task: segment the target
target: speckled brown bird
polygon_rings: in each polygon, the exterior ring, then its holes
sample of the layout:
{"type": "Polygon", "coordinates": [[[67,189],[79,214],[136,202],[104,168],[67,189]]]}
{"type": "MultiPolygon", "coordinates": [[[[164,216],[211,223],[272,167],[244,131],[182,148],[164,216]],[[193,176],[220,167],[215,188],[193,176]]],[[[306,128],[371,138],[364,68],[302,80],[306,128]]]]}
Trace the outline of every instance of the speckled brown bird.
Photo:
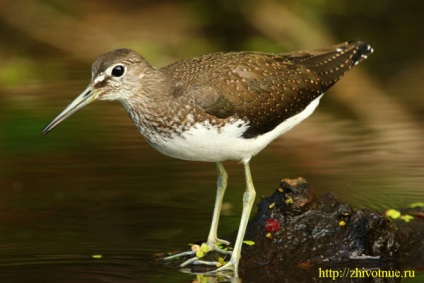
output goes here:
{"type": "MultiPolygon", "coordinates": [[[[232,270],[238,277],[238,267],[245,230],[255,197],[255,191],[250,172],[249,161],[272,141],[295,126],[310,115],[316,108],[324,92],[340,79],[345,73],[372,53],[372,48],[366,43],[359,41],[349,41],[337,45],[317,50],[278,54],[255,52],[222,52],[186,59],[158,69],[153,67],[138,53],[129,49],[118,49],[99,56],[92,66],[92,80],[86,90],[44,128],[43,134],[47,133],[62,121],[82,107],[95,100],[118,100],[128,112],[131,119],[150,145],[165,155],[186,160],[216,162],[218,175],[217,194],[210,232],[206,243],[209,251],[214,250],[226,254],[231,254],[230,260],[215,271],[232,270]],[[236,160],[244,164],[246,183],[246,191],[243,197],[243,210],[237,238],[232,252],[225,251],[218,247],[219,243],[230,244],[216,236],[222,201],[227,184],[227,174],[222,164],[224,160],[236,160]]],[[[195,252],[189,251],[168,258],[194,255],[180,266],[195,264],[216,264],[206,262],[195,256],[195,252]]]]}

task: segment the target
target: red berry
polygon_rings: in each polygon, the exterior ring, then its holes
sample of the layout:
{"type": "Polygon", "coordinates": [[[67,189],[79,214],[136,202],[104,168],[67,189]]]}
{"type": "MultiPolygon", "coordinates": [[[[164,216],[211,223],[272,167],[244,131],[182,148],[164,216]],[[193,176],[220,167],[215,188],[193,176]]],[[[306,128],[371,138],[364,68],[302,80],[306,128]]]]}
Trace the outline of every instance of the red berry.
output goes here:
{"type": "Polygon", "coordinates": [[[266,224],[265,228],[267,232],[274,232],[280,229],[280,222],[278,220],[271,218],[270,218],[266,220],[266,224]]]}

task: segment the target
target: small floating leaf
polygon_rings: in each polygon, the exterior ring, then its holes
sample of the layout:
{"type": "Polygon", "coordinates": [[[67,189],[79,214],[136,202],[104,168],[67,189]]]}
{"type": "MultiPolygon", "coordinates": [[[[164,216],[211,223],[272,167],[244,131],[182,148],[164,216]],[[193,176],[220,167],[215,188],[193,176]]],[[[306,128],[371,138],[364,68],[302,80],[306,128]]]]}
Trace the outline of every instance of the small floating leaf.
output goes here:
{"type": "Polygon", "coordinates": [[[290,197],[288,197],[285,201],[286,204],[292,204],[294,202],[292,198],[290,197]]]}
{"type": "Polygon", "coordinates": [[[401,215],[400,211],[394,209],[390,209],[386,211],[385,214],[387,216],[393,219],[398,219],[401,215]]]}
{"type": "Polygon", "coordinates": [[[220,257],[219,256],[218,261],[216,265],[216,267],[220,267],[225,265],[226,263],[222,257],[220,257]]]}
{"type": "Polygon", "coordinates": [[[267,238],[271,238],[272,236],[272,235],[269,231],[266,235],[267,238]]]}
{"type": "Polygon", "coordinates": [[[404,220],[406,222],[410,222],[413,218],[414,220],[414,217],[410,215],[407,214],[405,215],[400,216],[400,219],[404,220]]]}
{"type": "Polygon", "coordinates": [[[193,250],[196,254],[196,257],[201,258],[209,251],[209,247],[207,243],[202,243],[202,245],[201,246],[197,245],[193,245],[192,248],[192,252],[193,250]]]}
{"type": "Polygon", "coordinates": [[[196,257],[201,258],[203,257],[205,253],[204,252],[202,249],[200,249],[196,251],[196,257]]]}
{"type": "Polygon", "coordinates": [[[411,208],[421,207],[424,207],[424,202],[416,202],[411,204],[408,206],[411,208]]]}
{"type": "Polygon", "coordinates": [[[346,224],[346,222],[342,220],[339,222],[339,226],[345,226],[346,224]]]}
{"type": "Polygon", "coordinates": [[[269,206],[270,210],[271,209],[275,207],[275,203],[271,203],[269,206]]]}
{"type": "Polygon", "coordinates": [[[91,256],[92,258],[97,259],[101,259],[103,256],[100,254],[95,254],[91,256]]]}
{"type": "Polygon", "coordinates": [[[206,253],[209,251],[209,247],[207,243],[202,243],[201,247],[200,247],[203,252],[206,253]]]}
{"type": "Polygon", "coordinates": [[[222,242],[217,242],[217,247],[221,249],[226,250],[228,249],[227,245],[222,242]]]}
{"type": "Polygon", "coordinates": [[[206,277],[202,274],[196,274],[196,280],[192,282],[205,283],[209,282],[209,281],[208,277],[206,277]]]}
{"type": "Polygon", "coordinates": [[[191,246],[191,250],[194,252],[198,251],[200,248],[200,246],[196,244],[194,244],[191,246]]]}
{"type": "Polygon", "coordinates": [[[250,240],[247,240],[243,241],[243,243],[248,245],[251,246],[255,245],[255,242],[250,240]]]}

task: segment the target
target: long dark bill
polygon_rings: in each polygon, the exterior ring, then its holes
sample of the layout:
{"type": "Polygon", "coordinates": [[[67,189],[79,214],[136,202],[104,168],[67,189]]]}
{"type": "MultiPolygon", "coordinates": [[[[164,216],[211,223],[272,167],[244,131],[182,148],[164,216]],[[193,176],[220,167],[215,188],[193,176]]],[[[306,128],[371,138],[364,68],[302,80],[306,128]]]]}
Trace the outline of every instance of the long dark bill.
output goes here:
{"type": "Polygon", "coordinates": [[[80,109],[92,102],[96,99],[96,94],[93,90],[91,86],[89,86],[71,103],[58,115],[42,130],[42,135],[45,135],[67,118],[80,109]]]}

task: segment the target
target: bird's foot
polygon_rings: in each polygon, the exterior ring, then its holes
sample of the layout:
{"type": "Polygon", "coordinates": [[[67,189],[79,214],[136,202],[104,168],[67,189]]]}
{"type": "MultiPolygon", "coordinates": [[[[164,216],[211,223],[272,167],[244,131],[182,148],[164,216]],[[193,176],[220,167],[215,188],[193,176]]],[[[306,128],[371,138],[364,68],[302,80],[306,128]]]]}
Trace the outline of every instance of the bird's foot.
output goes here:
{"type": "Polygon", "coordinates": [[[169,256],[164,258],[164,260],[169,260],[183,257],[188,256],[194,256],[182,263],[179,267],[182,268],[190,264],[207,265],[219,266],[223,264],[218,261],[207,261],[201,260],[207,253],[211,251],[215,251],[224,255],[230,255],[233,253],[223,246],[231,245],[228,241],[216,238],[218,239],[213,240],[203,243],[199,246],[200,245],[193,245],[191,251],[188,251],[169,256]]]}
{"type": "Polygon", "coordinates": [[[222,272],[230,271],[236,274],[238,273],[237,266],[238,265],[233,262],[233,259],[231,259],[231,260],[220,267],[212,271],[205,273],[208,274],[218,274],[222,272]]]}

